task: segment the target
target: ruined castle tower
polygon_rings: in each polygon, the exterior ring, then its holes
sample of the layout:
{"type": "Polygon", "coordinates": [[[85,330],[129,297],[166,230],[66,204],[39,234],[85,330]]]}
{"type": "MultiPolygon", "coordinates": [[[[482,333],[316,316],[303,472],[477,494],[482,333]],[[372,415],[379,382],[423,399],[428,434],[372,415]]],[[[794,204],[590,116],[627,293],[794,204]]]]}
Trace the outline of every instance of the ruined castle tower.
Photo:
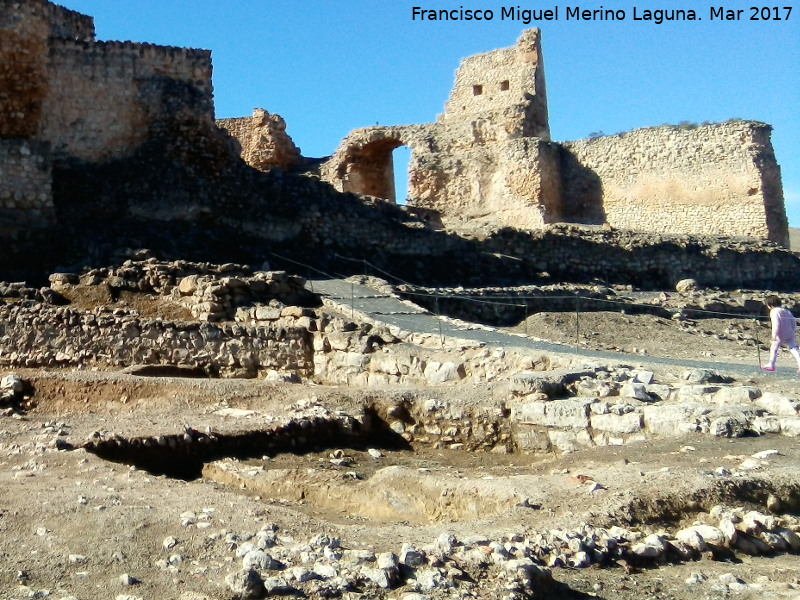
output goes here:
{"type": "Polygon", "coordinates": [[[485,140],[495,140],[525,137],[534,137],[549,141],[550,135],[540,29],[531,29],[524,32],[515,46],[472,56],[463,60],[456,74],[455,83],[443,115],[439,116],[438,123],[457,126],[467,122],[483,131],[485,140]]]}
{"type": "Polygon", "coordinates": [[[474,226],[507,222],[519,227],[536,228],[561,217],[557,147],[548,141],[550,137],[540,30],[531,28],[523,33],[515,46],[470,57],[463,60],[456,74],[454,87],[444,112],[434,124],[388,127],[371,127],[351,132],[322,170],[323,177],[341,191],[372,195],[394,201],[392,150],[406,144],[412,151],[409,173],[409,205],[441,214],[443,222],[457,229],[460,223],[474,226]]]}

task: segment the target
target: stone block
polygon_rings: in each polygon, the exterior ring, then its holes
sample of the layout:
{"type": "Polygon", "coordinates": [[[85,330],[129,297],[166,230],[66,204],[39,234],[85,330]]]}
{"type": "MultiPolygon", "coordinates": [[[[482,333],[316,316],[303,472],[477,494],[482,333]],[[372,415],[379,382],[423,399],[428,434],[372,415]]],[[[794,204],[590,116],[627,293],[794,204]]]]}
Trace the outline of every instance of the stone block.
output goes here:
{"type": "Polygon", "coordinates": [[[761,391],[757,388],[749,386],[738,386],[734,387],[721,387],[714,395],[714,399],[720,406],[725,405],[733,405],[750,403],[761,395],[761,391]]]}
{"type": "Polygon", "coordinates": [[[699,419],[706,411],[694,404],[682,404],[680,405],[652,406],[644,406],[643,413],[645,426],[648,431],[656,435],[675,436],[698,431],[702,429],[699,419]]]}
{"type": "Polygon", "coordinates": [[[676,391],[677,400],[680,402],[699,402],[704,403],[713,401],[715,394],[721,389],[717,386],[705,385],[688,385],[678,388],[676,391]]]}
{"type": "Polygon", "coordinates": [[[573,452],[585,447],[593,446],[591,437],[587,431],[567,431],[549,430],[548,433],[552,446],[562,452],[573,452]]]}
{"type": "Polygon", "coordinates": [[[551,451],[552,447],[550,437],[546,431],[523,425],[518,427],[514,435],[514,440],[518,448],[525,452],[543,453],[551,451]]]}
{"type": "Polygon", "coordinates": [[[589,425],[590,401],[577,399],[567,399],[542,402],[518,403],[512,406],[511,417],[512,422],[547,427],[557,427],[567,429],[587,429],[589,425]]]}
{"type": "Polygon", "coordinates": [[[281,308],[262,305],[257,305],[254,310],[254,315],[256,320],[265,321],[274,321],[281,317],[281,308]]]}
{"type": "Polygon", "coordinates": [[[794,398],[770,392],[767,392],[755,401],[756,406],[760,407],[772,415],[785,416],[797,416],[800,409],[800,401],[794,398]]]}
{"type": "Polygon", "coordinates": [[[643,402],[651,401],[652,399],[647,392],[647,386],[643,383],[630,382],[623,385],[620,390],[620,396],[627,398],[634,398],[643,402]]]}
{"type": "Polygon", "coordinates": [[[424,370],[424,376],[427,381],[432,384],[437,384],[458,381],[466,377],[466,373],[464,365],[460,363],[448,362],[441,363],[433,361],[427,364],[424,370]]]}
{"type": "Polygon", "coordinates": [[[779,434],[781,431],[781,420],[779,417],[771,416],[765,417],[758,417],[753,420],[752,424],[753,430],[760,434],[768,434],[766,433],[779,434]]]}
{"type": "Polygon", "coordinates": [[[800,437],[800,417],[785,417],[778,419],[780,426],[780,431],[782,435],[793,437],[800,437]]]}
{"type": "Polygon", "coordinates": [[[593,430],[622,435],[640,432],[643,427],[643,418],[641,414],[637,412],[631,412],[623,415],[607,414],[592,415],[590,422],[593,430]]]}
{"type": "Polygon", "coordinates": [[[662,384],[646,384],[645,390],[654,400],[666,401],[670,399],[675,392],[675,389],[668,385],[662,384]]]}

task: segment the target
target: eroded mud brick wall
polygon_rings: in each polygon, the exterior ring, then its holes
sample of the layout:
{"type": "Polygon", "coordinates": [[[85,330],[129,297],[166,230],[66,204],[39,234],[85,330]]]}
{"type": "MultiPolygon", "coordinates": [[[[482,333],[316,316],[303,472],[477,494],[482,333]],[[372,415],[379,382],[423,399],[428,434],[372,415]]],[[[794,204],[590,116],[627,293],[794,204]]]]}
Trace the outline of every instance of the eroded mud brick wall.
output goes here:
{"type": "Polygon", "coordinates": [[[563,144],[585,171],[564,173],[565,203],[576,197],[571,191],[585,188],[585,177],[597,177],[602,183],[602,204],[607,222],[614,227],[653,232],[691,233],[721,235],[742,235],[768,239],[788,246],[788,223],[785,214],[780,172],[770,140],[771,126],[758,122],[732,121],[724,123],[689,128],[670,126],[642,129],[618,135],[563,144]]]}

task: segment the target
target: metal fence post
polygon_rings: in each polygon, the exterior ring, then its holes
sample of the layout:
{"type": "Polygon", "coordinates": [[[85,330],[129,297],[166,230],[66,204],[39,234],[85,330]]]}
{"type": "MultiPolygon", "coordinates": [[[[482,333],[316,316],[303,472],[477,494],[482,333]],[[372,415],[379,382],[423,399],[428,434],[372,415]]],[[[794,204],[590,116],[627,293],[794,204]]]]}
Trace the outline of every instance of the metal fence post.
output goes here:
{"type": "Polygon", "coordinates": [[[526,338],[529,334],[529,330],[528,321],[529,316],[528,309],[527,297],[525,300],[525,320],[524,322],[525,332],[526,338]]]}
{"type": "Polygon", "coordinates": [[[757,318],[754,318],[755,328],[755,334],[758,360],[757,367],[760,371],[761,365],[761,361],[760,342],[758,332],[759,324],[757,318]]]}
{"type": "Polygon", "coordinates": [[[438,288],[435,292],[435,310],[440,338],[440,344],[444,345],[443,344],[443,337],[441,321],[439,307],[439,295],[438,288]]]}
{"type": "Polygon", "coordinates": [[[580,297],[577,291],[576,293],[575,300],[576,326],[576,337],[575,341],[576,353],[579,349],[579,344],[580,326],[579,322],[580,318],[579,305],[580,297]]]}

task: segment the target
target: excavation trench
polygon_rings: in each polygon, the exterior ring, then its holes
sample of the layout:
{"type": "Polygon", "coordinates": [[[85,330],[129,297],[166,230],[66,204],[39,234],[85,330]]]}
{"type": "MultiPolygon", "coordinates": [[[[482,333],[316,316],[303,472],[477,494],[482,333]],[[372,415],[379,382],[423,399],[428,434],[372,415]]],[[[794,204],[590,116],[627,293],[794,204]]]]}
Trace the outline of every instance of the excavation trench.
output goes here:
{"type": "MultiPolygon", "coordinates": [[[[616,524],[674,526],[698,513],[709,512],[714,505],[743,505],[762,510],[770,506],[770,498],[779,498],[783,514],[800,514],[800,484],[793,480],[749,478],[699,480],[679,493],[672,490],[642,492],[617,502],[608,496],[586,497],[586,490],[576,487],[582,475],[556,475],[534,465],[545,457],[511,452],[486,452],[467,434],[442,447],[440,435],[415,437],[415,453],[406,438],[396,432],[397,421],[386,422],[381,409],[367,407],[358,419],[340,412],[336,417],[298,417],[281,426],[229,433],[203,432],[188,428],[179,434],[125,438],[120,436],[91,438],[83,448],[106,460],[132,465],[147,472],[188,480],[203,478],[269,501],[286,502],[318,511],[385,522],[432,523],[480,519],[513,511],[518,507],[553,506],[566,496],[587,507],[599,503],[604,506],[595,523],[604,527],[616,524]],[[490,472],[493,465],[501,468],[490,472]]],[[[394,410],[394,417],[415,422],[420,432],[434,431],[433,425],[410,413],[394,410]]],[[[490,439],[493,445],[506,435],[499,420],[490,439]]],[[[621,491],[632,481],[623,477],[610,485],[621,491]]],[[[513,436],[507,440],[513,446],[513,436]]]]}
{"type": "Polygon", "coordinates": [[[185,480],[193,480],[202,476],[203,466],[207,463],[227,458],[242,460],[266,456],[271,457],[284,453],[301,454],[339,448],[365,449],[369,447],[398,450],[410,449],[408,442],[394,432],[372,411],[367,408],[361,421],[345,416],[338,418],[313,417],[293,420],[284,425],[267,429],[230,433],[202,432],[188,427],[180,434],[125,438],[121,436],[105,437],[95,436],[83,445],[84,449],[106,460],[131,465],[156,475],[164,475],[185,480]]]}
{"type": "Polygon", "coordinates": [[[673,525],[689,518],[696,513],[708,512],[716,505],[727,505],[746,506],[770,512],[778,512],[796,515],[800,514],[800,483],[792,481],[771,481],[755,478],[748,478],[739,480],[717,480],[710,485],[686,494],[677,494],[643,495],[623,505],[616,510],[605,525],[622,524],[629,526],[652,525],[673,525]]]}

